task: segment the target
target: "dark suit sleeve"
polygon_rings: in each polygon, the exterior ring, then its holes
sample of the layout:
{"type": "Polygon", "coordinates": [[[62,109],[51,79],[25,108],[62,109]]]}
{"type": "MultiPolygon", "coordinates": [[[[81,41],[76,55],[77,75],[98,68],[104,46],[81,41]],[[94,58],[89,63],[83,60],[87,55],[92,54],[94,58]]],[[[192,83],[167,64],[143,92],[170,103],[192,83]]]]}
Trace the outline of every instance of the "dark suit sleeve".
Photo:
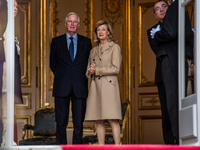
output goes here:
{"type": "Polygon", "coordinates": [[[50,67],[54,75],[55,75],[56,67],[56,48],[55,39],[52,39],[50,51],[50,67]]]}
{"type": "Polygon", "coordinates": [[[149,44],[152,50],[155,54],[156,55],[157,54],[158,46],[158,42],[157,42],[153,39],[151,37],[150,32],[152,28],[151,28],[147,30],[147,33],[149,44]]]}
{"type": "Polygon", "coordinates": [[[185,51],[187,59],[192,60],[193,60],[193,55],[194,41],[194,34],[192,30],[190,31],[188,31],[188,36],[187,34],[186,38],[185,42],[186,40],[185,47],[185,51]]]}
{"type": "MultiPolygon", "coordinates": [[[[91,40],[89,41],[89,54],[90,54],[90,52],[92,48],[92,43],[91,43],[91,40]]],[[[89,55],[88,55],[89,56],[89,55]]]]}
{"type": "Polygon", "coordinates": [[[163,28],[159,31],[155,33],[154,38],[156,41],[160,42],[164,42],[173,40],[177,38],[178,34],[178,0],[177,0],[171,4],[168,9],[165,16],[163,23],[163,28]]]}
{"type": "Polygon", "coordinates": [[[192,30],[190,19],[187,11],[186,10],[185,17],[185,39],[186,43],[185,44],[185,49],[186,55],[188,59],[193,59],[193,55],[194,39],[194,32],[192,30]]]}

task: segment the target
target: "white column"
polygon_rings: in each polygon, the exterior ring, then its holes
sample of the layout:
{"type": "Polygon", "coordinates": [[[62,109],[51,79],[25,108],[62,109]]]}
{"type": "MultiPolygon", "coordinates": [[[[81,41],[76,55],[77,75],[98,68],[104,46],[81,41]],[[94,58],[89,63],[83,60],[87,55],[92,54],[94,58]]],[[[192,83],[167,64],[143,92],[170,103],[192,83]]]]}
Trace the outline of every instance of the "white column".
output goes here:
{"type": "Polygon", "coordinates": [[[6,71],[7,77],[6,75],[7,81],[7,129],[5,135],[5,142],[6,142],[5,146],[12,146],[17,144],[15,143],[14,142],[14,61],[15,63],[14,50],[14,0],[7,0],[8,6],[8,21],[6,33],[6,38],[7,56],[6,60],[7,66],[6,71]]]}

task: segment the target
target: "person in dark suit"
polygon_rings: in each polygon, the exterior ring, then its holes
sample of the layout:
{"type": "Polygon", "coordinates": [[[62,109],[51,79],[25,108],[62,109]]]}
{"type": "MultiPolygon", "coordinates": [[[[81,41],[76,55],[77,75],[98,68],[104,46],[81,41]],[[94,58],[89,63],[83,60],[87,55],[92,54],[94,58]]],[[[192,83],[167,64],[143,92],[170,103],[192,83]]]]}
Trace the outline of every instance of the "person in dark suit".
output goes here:
{"type": "Polygon", "coordinates": [[[50,67],[54,75],[53,94],[55,98],[55,111],[57,127],[56,132],[57,130],[56,137],[56,144],[67,144],[66,132],[66,128],[68,124],[69,109],[70,101],[70,97],[72,104],[72,114],[74,130],[73,133],[73,139],[72,144],[82,144],[83,127],[83,123],[85,114],[86,106],[86,99],[88,95],[88,81],[86,77],[85,73],[87,69],[88,60],[90,51],[92,48],[91,40],[88,38],[81,35],[77,34],[77,31],[80,25],[80,19],[77,13],[72,12],[67,15],[65,21],[66,33],[60,36],[56,37],[52,39],[50,55],[50,67]]]}
{"type": "Polygon", "coordinates": [[[0,146],[1,148],[2,138],[3,130],[2,113],[3,113],[2,106],[2,95],[3,79],[3,68],[5,60],[5,56],[4,45],[3,43],[4,39],[3,35],[6,29],[7,25],[7,1],[5,0],[0,0],[0,146]]]}
{"type": "MultiPolygon", "coordinates": [[[[20,51],[19,42],[16,36],[14,39],[15,44],[14,42],[15,48],[15,68],[14,72],[15,70],[14,86],[14,95],[15,93],[14,100],[15,104],[22,104],[23,102],[22,94],[21,85],[21,72],[20,57],[20,51]]],[[[14,0],[14,17],[16,17],[18,13],[18,4],[16,0],[14,0]]]]}
{"type": "MultiPolygon", "coordinates": [[[[155,16],[163,11],[166,12],[165,16],[160,20],[158,24],[147,30],[147,33],[150,45],[156,56],[157,64],[156,62],[155,83],[157,84],[159,95],[161,106],[162,116],[162,120],[163,136],[165,144],[179,144],[178,113],[178,0],[172,2],[168,8],[167,6],[167,2],[163,0],[158,0],[155,4],[153,9],[154,9],[155,16]]],[[[188,59],[192,59],[193,55],[193,33],[191,27],[190,21],[187,12],[185,19],[186,23],[185,29],[186,37],[186,55],[188,59]]],[[[186,62],[186,69],[187,67],[187,60],[186,62]]]]}
{"type": "MultiPolygon", "coordinates": [[[[14,72],[14,103],[17,104],[23,104],[22,92],[21,87],[21,72],[20,55],[20,51],[19,42],[17,38],[18,37],[14,37],[15,55],[14,72]]],[[[14,113],[14,140],[17,144],[18,139],[17,141],[17,127],[16,116],[14,113]]],[[[18,13],[18,4],[16,0],[14,0],[14,17],[16,17],[18,13]]]]}

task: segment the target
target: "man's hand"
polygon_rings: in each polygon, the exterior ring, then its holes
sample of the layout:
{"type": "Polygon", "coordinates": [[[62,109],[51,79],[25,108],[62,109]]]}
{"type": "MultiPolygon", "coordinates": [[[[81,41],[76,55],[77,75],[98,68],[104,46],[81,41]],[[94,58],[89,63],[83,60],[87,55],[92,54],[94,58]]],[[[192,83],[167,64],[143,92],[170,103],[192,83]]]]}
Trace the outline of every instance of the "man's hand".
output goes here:
{"type": "Polygon", "coordinates": [[[159,24],[156,28],[152,28],[152,30],[150,32],[151,38],[154,39],[154,37],[155,33],[161,30],[160,26],[159,24]]]}

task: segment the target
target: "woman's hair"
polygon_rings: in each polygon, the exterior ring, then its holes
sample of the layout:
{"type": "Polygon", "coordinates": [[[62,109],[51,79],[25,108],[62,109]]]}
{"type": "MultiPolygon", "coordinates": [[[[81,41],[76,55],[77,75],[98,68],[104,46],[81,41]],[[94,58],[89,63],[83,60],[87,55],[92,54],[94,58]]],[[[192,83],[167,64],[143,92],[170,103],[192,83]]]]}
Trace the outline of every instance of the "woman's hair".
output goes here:
{"type": "Polygon", "coordinates": [[[95,41],[96,45],[99,45],[100,41],[97,36],[97,28],[102,25],[106,25],[107,29],[108,30],[110,34],[108,36],[108,41],[114,41],[113,36],[112,30],[110,24],[103,20],[101,20],[97,22],[95,26],[93,31],[94,33],[94,43],[95,41]]]}

